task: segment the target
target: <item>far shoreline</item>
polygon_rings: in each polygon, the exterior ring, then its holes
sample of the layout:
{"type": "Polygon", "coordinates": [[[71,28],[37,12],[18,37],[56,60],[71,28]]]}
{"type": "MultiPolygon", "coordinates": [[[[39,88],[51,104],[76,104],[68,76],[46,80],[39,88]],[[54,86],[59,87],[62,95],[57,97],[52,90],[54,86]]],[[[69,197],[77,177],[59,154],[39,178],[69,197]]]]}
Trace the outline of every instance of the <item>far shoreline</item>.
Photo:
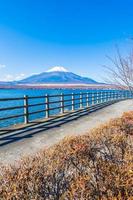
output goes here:
{"type": "Polygon", "coordinates": [[[107,89],[107,90],[114,89],[119,89],[118,86],[106,84],[30,84],[8,85],[1,84],[0,87],[0,89],[91,89],[89,90],[98,89],[104,90],[107,89]]]}

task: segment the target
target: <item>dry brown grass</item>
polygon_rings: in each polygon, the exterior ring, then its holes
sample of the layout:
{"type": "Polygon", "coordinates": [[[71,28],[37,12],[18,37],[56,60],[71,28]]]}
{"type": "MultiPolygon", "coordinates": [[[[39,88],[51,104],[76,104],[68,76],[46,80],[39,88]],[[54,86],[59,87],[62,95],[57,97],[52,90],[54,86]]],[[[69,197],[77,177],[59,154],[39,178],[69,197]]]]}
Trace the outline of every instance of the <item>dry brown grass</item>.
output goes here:
{"type": "Polygon", "coordinates": [[[0,199],[3,200],[15,199],[30,200],[60,200],[93,200],[100,199],[105,200],[110,199],[121,200],[129,200],[133,199],[133,111],[125,114],[120,118],[116,119],[82,136],[70,137],[65,139],[53,147],[43,151],[31,158],[27,158],[20,162],[19,167],[11,166],[3,170],[0,179],[0,199]]]}

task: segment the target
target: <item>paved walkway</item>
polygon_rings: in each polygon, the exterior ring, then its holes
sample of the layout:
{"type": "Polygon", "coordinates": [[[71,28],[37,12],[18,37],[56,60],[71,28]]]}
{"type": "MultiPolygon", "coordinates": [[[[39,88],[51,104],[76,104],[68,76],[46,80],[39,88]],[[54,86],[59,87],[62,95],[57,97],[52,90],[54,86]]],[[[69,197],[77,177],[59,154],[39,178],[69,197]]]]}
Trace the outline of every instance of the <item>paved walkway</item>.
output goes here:
{"type": "Polygon", "coordinates": [[[27,131],[23,131],[23,135],[20,130],[19,132],[18,130],[14,135],[14,133],[3,137],[2,135],[0,138],[1,143],[0,148],[0,163],[5,165],[6,164],[13,164],[21,158],[26,155],[32,155],[36,153],[40,150],[50,146],[56,143],[62,139],[66,136],[73,135],[83,134],[87,132],[93,128],[113,118],[115,118],[121,116],[123,112],[131,110],[133,110],[133,100],[127,100],[119,102],[118,102],[114,104],[96,111],[88,114],[88,112],[84,113],[85,114],[80,113],[76,116],[72,117],[70,116],[66,117],[61,121],[57,120],[54,124],[50,122],[46,124],[44,123],[40,123],[40,127],[39,125],[35,132],[33,129],[31,134],[30,129],[29,130],[27,135],[27,131]],[[81,118],[81,115],[85,115],[83,116],[81,118]],[[43,127],[43,132],[42,130],[43,127]]]}

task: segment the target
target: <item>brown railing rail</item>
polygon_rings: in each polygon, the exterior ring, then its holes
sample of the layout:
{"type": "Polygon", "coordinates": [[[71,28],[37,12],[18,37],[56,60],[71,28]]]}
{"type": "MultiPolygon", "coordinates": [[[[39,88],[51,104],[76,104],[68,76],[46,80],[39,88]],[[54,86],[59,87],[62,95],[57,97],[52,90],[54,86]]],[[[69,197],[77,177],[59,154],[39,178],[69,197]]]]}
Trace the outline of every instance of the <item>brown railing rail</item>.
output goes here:
{"type": "Polygon", "coordinates": [[[116,102],[125,99],[132,98],[132,97],[129,91],[121,90],[123,91],[119,91],[113,90],[115,91],[100,91],[90,92],[76,93],[66,94],[48,95],[48,94],[41,96],[29,96],[25,95],[24,97],[10,98],[0,98],[0,104],[2,105],[2,102],[13,102],[13,104],[16,104],[16,102],[21,101],[21,105],[9,106],[10,107],[5,106],[0,106],[0,113],[4,112],[4,116],[1,117],[1,114],[0,117],[0,121],[11,120],[11,119],[23,117],[23,123],[29,123],[30,121],[30,116],[41,113],[45,113],[44,117],[48,119],[51,115],[50,111],[57,110],[61,110],[58,113],[60,112],[62,115],[65,111],[66,113],[66,108],[73,111],[87,107],[90,107],[96,105],[100,105],[106,102],[107,103],[116,102]],[[5,114],[5,111],[15,111],[17,110],[18,112],[14,114],[9,113],[5,114]],[[30,102],[33,100],[39,101],[37,100],[39,99],[44,101],[42,102],[30,102]],[[33,108],[40,107],[38,106],[43,106],[43,108],[39,108],[35,110],[31,108],[33,108]],[[20,109],[24,111],[21,113],[19,112],[20,109]]]}

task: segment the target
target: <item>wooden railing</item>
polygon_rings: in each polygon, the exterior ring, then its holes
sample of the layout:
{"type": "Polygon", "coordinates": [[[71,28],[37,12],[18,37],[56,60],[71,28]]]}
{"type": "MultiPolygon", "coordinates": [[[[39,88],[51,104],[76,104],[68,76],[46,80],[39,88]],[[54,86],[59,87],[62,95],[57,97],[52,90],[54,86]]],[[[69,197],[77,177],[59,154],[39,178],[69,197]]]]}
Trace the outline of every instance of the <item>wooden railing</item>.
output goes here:
{"type": "MultiPolygon", "coordinates": [[[[15,119],[22,118],[23,123],[27,124],[31,121],[30,118],[33,115],[40,114],[38,113],[43,113],[45,118],[48,118],[52,116],[51,111],[57,110],[59,111],[55,114],[62,114],[71,110],[72,111],[85,108],[86,107],[90,107],[98,104],[102,104],[106,102],[110,102],[111,103],[124,99],[132,98],[132,97],[129,91],[123,91],[103,91],[80,93],[65,94],[51,95],[45,94],[47,95],[41,96],[33,96],[33,97],[25,95],[24,97],[18,98],[0,98],[0,113],[4,113],[0,115],[0,123],[4,121],[15,119]],[[9,106],[11,101],[13,105],[14,104],[18,104],[15,106],[9,106]],[[2,102],[7,103],[8,106],[3,106],[2,102]],[[41,109],[38,108],[41,106],[41,109]],[[20,104],[17,102],[21,102],[20,104]],[[36,102],[33,101],[35,100],[36,102]],[[38,109],[33,109],[36,108],[38,109]]],[[[34,117],[35,121],[36,117],[34,117]]]]}

